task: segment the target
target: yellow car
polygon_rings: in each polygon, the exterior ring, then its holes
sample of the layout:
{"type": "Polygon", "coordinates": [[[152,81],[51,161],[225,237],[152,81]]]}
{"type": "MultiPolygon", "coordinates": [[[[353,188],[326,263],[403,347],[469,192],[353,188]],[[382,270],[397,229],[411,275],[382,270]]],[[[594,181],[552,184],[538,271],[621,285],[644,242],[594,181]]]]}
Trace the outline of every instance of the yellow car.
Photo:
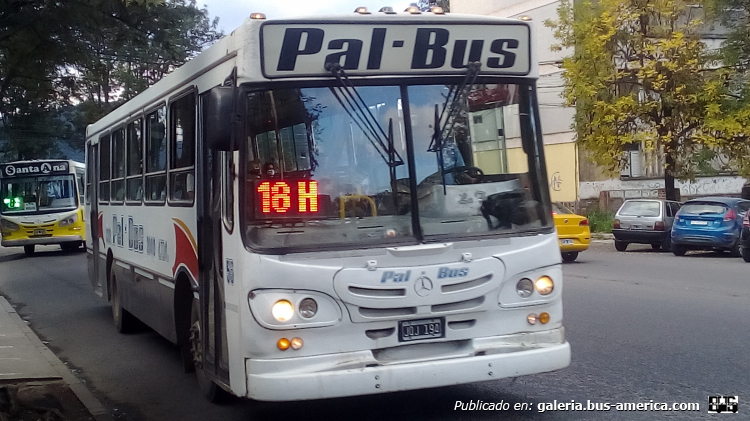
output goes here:
{"type": "Polygon", "coordinates": [[[558,203],[552,203],[552,212],[557,233],[563,261],[570,262],[575,260],[580,252],[588,249],[591,237],[590,232],[589,222],[587,218],[576,214],[565,207],[558,203]]]}

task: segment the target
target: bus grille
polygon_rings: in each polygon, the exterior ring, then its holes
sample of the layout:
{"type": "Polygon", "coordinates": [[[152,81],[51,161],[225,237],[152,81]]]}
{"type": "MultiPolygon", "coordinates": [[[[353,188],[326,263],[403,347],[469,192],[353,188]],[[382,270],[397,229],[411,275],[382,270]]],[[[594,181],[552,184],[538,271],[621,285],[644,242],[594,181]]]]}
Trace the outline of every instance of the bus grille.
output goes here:
{"type": "Polygon", "coordinates": [[[335,276],[334,287],[339,297],[346,305],[352,321],[356,323],[387,320],[399,320],[418,317],[428,317],[482,311],[497,302],[488,295],[496,294],[503,278],[505,268],[501,260],[494,258],[487,258],[467,263],[455,263],[422,267],[379,268],[375,270],[352,268],[343,269],[335,276]]]}

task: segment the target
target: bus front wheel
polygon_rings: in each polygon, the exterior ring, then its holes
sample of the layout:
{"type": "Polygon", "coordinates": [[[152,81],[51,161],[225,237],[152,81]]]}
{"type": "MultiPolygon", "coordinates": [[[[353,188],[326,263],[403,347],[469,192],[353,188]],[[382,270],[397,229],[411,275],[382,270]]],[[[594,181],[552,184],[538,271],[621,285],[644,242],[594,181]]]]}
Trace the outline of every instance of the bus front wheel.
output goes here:
{"type": "Polygon", "coordinates": [[[192,303],[189,339],[190,349],[192,356],[196,375],[201,392],[208,401],[212,403],[219,403],[223,401],[227,393],[217,385],[208,375],[203,368],[203,340],[199,314],[200,314],[200,309],[198,300],[194,299],[192,303]]]}

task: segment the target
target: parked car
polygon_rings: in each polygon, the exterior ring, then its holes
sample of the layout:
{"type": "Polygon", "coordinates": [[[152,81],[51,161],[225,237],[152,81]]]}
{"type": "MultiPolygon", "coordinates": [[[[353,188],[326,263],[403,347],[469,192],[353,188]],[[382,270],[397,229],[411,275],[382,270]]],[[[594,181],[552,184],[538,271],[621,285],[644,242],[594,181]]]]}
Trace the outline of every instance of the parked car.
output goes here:
{"type": "Polygon", "coordinates": [[[591,237],[590,232],[589,222],[587,218],[576,214],[564,206],[558,203],[553,203],[552,206],[554,222],[557,230],[559,244],[561,251],[562,259],[567,262],[574,261],[578,256],[579,252],[584,251],[589,247],[591,237]]]}
{"type": "Polygon", "coordinates": [[[650,244],[654,250],[670,250],[671,234],[674,218],[681,206],[679,202],[660,199],[629,199],[624,202],[615,215],[612,232],[615,238],[615,248],[619,251],[625,251],[630,243],[650,244]]]}
{"type": "Polygon", "coordinates": [[[742,222],[750,207],[750,200],[725,197],[705,197],[686,201],[676,216],[672,231],[672,252],[677,256],[682,256],[690,249],[728,251],[734,256],[740,256],[740,233],[742,229],[742,222]]]}

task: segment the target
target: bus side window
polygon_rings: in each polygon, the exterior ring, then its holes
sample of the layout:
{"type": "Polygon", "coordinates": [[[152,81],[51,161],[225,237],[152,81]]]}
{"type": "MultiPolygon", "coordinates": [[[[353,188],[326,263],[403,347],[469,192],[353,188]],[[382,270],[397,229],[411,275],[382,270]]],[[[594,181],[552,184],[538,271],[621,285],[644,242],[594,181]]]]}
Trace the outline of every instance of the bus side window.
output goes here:
{"type": "Polygon", "coordinates": [[[195,163],[196,106],[195,95],[191,93],[170,104],[169,120],[170,124],[170,160],[169,169],[170,175],[169,200],[178,202],[193,203],[195,188],[195,173],[194,169],[195,163]]]}
{"type": "Polygon", "coordinates": [[[100,145],[99,149],[100,153],[99,166],[99,203],[106,203],[109,201],[110,193],[110,135],[105,135],[100,138],[100,145]]]}
{"type": "Polygon", "coordinates": [[[77,170],[76,172],[76,176],[77,188],[79,199],[79,203],[83,204],[85,199],[84,194],[84,182],[85,174],[83,171],[77,170]]]}
{"type": "Polygon", "coordinates": [[[111,199],[112,202],[123,202],[125,195],[125,128],[119,128],[112,133],[112,164],[111,199]]]}
{"type": "Polygon", "coordinates": [[[143,170],[143,152],[142,119],[139,118],[127,125],[126,133],[127,153],[127,177],[126,186],[127,196],[126,198],[128,202],[140,202],[143,197],[143,182],[142,178],[143,170]]]}
{"type": "Polygon", "coordinates": [[[166,196],[166,155],[167,151],[166,132],[166,107],[163,106],[148,114],[146,121],[146,165],[145,188],[145,201],[153,203],[164,203],[166,196]]]}

